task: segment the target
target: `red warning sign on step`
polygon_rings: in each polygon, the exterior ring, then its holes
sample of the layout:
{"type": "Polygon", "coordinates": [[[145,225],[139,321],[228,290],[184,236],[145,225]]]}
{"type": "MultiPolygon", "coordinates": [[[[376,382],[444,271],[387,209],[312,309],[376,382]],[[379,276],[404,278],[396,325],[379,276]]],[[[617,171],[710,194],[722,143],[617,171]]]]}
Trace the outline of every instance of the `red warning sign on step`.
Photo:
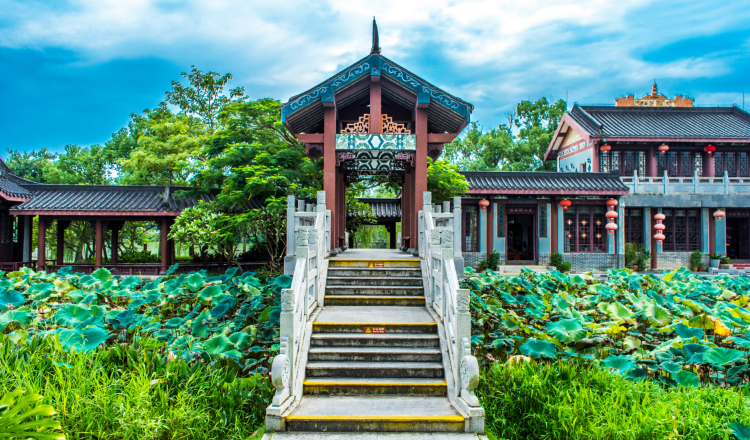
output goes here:
{"type": "Polygon", "coordinates": [[[385,328],[383,327],[366,327],[365,326],[364,333],[379,334],[384,334],[385,332],[385,328]]]}
{"type": "Polygon", "coordinates": [[[382,262],[370,262],[368,266],[370,268],[384,268],[384,263],[382,262]]]}

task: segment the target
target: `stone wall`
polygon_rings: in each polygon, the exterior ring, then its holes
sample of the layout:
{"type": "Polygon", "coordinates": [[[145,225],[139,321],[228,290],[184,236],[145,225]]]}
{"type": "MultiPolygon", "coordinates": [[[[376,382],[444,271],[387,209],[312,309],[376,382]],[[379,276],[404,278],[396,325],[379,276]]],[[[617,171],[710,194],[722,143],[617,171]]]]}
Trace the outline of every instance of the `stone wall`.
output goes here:
{"type": "Polygon", "coordinates": [[[538,265],[543,266],[549,266],[551,253],[539,253],[538,256],[538,265]]]}
{"type": "Polygon", "coordinates": [[[618,254],[598,253],[564,253],[563,260],[571,263],[571,273],[578,273],[595,272],[604,273],[608,269],[621,268],[624,257],[618,254]]]}
{"type": "MultiPolygon", "coordinates": [[[[690,256],[693,252],[663,252],[657,254],[657,269],[670,271],[684,267],[690,269],[690,256]]],[[[709,267],[709,257],[704,254],[702,258],[705,267],[709,267]]]]}
{"type": "MultiPolygon", "coordinates": [[[[487,258],[487,254],[484,252],[466,252],[462,254],[464,261],[464,266],[473,268],[477,270],[479,263],[487,258]]],[[[504,258],[504,254],[501,254],[501,265],[504,258]]]]}

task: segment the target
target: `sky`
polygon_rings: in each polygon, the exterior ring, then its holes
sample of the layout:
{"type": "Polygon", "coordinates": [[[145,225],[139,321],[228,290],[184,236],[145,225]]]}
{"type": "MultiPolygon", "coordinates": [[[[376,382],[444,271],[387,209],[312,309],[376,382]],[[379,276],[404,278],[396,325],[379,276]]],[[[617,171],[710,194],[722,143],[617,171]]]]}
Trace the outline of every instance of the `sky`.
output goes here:
{"type": "Polygon", "coordinates": [[[22,1],[0,0],[0,156],[6,156],[6,149],[28,151],[46,148],[59,153],[67,144],[88,145],[104,143],[130,120],[130,115],[159,105],[172,82],[194,65],[201,70],[234,74],[228,88],[243,86],[251,99],[271,97],[284,102],[370,53],[372,16],[377,18],[382,53],[428,81],[476,106],[472,118],[487,130],[507,121],[507,115],[519,101],[544,97],[583,104],[613,104],[615,98],[631,93],[639,97],[649,93],[653,79],[668,98],[678,94],[694,98],[697,106],[742,104],[744,91],[750,109],[750,11],[745,0],[659,0],[525,0],[385,0],[380,2],[348,0],[206,1],[142,0],[90,0],[22,1]]]}

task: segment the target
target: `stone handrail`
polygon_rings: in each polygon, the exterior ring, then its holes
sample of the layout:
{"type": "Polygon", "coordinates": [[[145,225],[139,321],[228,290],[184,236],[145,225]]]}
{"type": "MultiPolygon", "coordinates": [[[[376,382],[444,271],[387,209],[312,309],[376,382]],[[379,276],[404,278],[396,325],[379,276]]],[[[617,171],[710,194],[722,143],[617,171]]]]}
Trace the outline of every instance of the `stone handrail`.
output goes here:
{"type": "Polygon", "coordinates": [[[279,416],[293,401],[301,396],[301,387],[304,376],[304,367],[301,354],[309,328],[308,324],[312,313],[318,305],[322,306],[327,268],[327,258],[330,253],[330,211],[326,211],[325,192],[319,191],[317,197],[316,212],[309,207],[299,204],[300,212],[295,211],[294,196],[289,196],[287,216],[287,249],[287,261],[285,272],[292,272],[292,286],[281,291],[280,337],[280,349],[272,364],[271,375],[276,392],[267,411],[268,415],[279,416]]]}
{"type": "Polygon", "coordinates": [[[632,176],[620,176],[621,181],[630,189],[632,194],[744,194],[750,194],[750,177],[729,177],[725,170],[722,177],[708,177],[700,176],[695,172],[690,176],[669,176],[665,170],[662,176],[654,177],[647,177],[641,176],[635,171],[632,176]]]}
{"type": "Polygon", "coordinates": [[[421,258],[425,261],[426,273],[422,275],[426,281],[426,306],[433,309],[439,318],[448,346],[448,355],[451,375],[455,384],[449,397],[467,411],[480,406],[474,392],[479,380],[478,360],[471,354],[471,336],[470,295],[468,289],[460,289],[455,258],[455,229],[460,231],[461,219],[460,198],[454,198],[454,212],[450,215],[448,206],[444,206],[441,213],[432,213],[431,195],[428,191],[423,195],[424,209],[419,212],[420,240],[419,246],[421,258]]]}

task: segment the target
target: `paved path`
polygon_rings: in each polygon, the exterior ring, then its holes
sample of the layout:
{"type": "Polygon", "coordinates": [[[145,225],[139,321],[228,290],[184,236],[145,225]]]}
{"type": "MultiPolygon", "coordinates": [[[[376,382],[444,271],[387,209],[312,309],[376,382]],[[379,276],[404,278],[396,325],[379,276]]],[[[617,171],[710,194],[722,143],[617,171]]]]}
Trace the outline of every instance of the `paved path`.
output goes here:
{"type": "Polygon", "coordinates": [[[418,259],[420,258],[396,249],[349,249],[329,259],[335,259],[418,259]]]}

